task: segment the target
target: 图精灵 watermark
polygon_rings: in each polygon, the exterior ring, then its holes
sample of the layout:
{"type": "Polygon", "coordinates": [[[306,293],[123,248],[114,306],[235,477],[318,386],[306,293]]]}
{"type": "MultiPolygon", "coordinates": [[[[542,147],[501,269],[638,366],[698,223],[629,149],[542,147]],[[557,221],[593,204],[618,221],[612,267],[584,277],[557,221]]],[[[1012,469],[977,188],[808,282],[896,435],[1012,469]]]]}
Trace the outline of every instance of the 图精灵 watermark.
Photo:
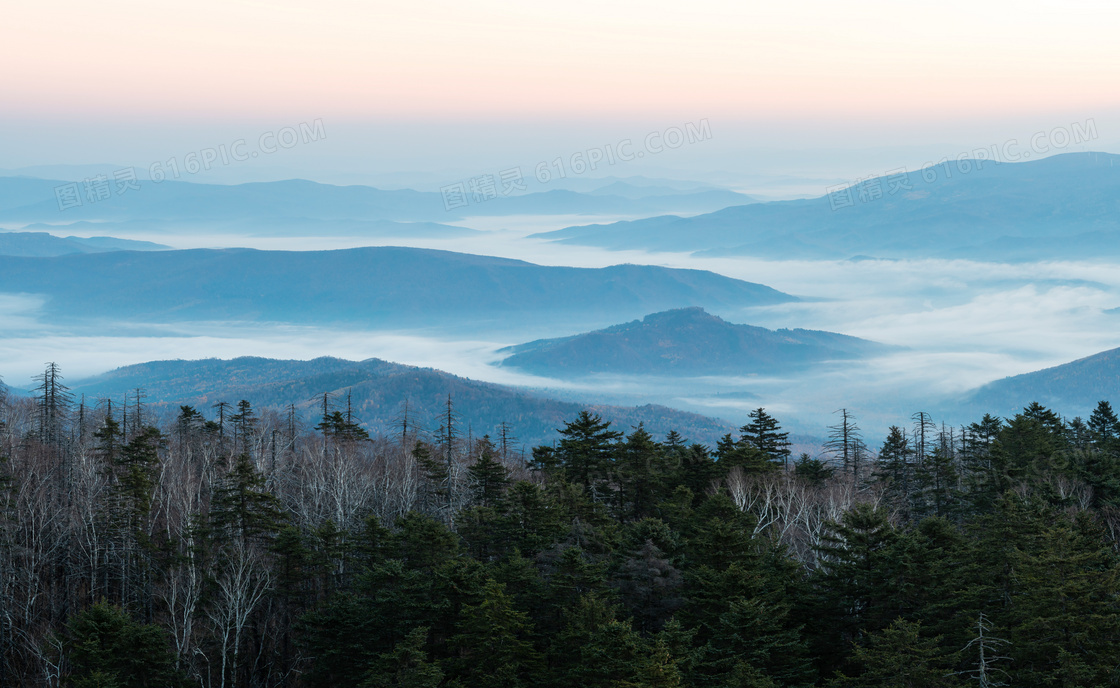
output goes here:
{"type": "MultiPolygon", "coordinates": [[[[620,163],[626,163],[711,139],[712,133],[708,118],[648,132],[637,142],[630,138],[580,150],[548,160],[543,160],[532,166],[531,176],[542,185],[557,180],[578,176],[620,163]]],[[[525,172],[521,165],[499,170],[496,174],[483,174],[440,187],[446,212],[511,195],[515,192],[527,190],[525,172]]]]}
{"type": "MultiPolygon", "coordinates": [[[[203,148],[149,164],[146,169],[147,181],[157,184],[169,179],[176,180],[221,166],[228,166],[326,139],[325,127],[322,118],[263,132],[252,141],[242,138],[215,146],[203,148]]],[[[54,187],[59,211],[96,203],[142,189],[142,181],[134,166],[115,170],[112,174],[101,174],[54,187]]]]}
{"type": "Polygon", "coordinates": [[[946,156],[939,160],[927,162],[912,174],[905,166],[825,188],[831,210],[835,211],[871,202],[903,192],[913,191],[918,180],[930,185],[940,179],[949,179],[983,169],[985,164],[1014,163],[1035,158],[1098,138],[1095,120],[1091,119],[1036,132],[1024,143],[1014,139],[960,153],[956,156],[946,156]]]}

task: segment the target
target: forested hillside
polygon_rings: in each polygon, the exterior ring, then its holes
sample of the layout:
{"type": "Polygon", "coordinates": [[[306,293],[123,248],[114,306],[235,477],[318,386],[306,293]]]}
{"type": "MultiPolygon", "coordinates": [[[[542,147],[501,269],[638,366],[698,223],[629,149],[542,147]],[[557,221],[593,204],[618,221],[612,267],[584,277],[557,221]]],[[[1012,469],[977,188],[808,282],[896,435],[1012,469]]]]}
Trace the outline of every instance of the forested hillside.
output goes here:
{"type": "MultiPolygon", "coordinates": [[[[251,399],[259,406],[289,409],[301,420],[319,417],[325,397],[329,406],[347,408],[356,422],[372,433],[392,433],[406,414],[415,428],[438,428],[449,394],[454,400],[461,426],[473,435],[496,434],[502,424],[513,437],[518,451],[555,440],[555,429],[588,405],[550,398],[543,393],[459,377],[442,371],[370,359],[358,362],[326,357],[304,361],[243,357],[230,360],[157,361],[127,366],[74,384],[74,392],[92,399],[112,398],[120,402],[133,398],[141,388],[144,403],[161,416],[177,413],[180,404],[190,404],[204,410],[219,402],[251,399]]],[[[651,431],[662,434],[675,429],[701,441],[712,443],[732,426],[721,420],[651,404],[635,407],[596,405],[593,410],[623,429],[643,424],[651,431]]]]}
{"type": "Polygon", "coordinates": [[[788,435],[764,408],[710,448],[673,433],[653,437],[642,427],[622,431],[591,413],[577,413],[560,427],[561,441],[523,456],[511,451],[502,429],[488,437],[468,437],[450,402],[440,425],[425,433],[403,420],[393,432],[370,437],[342,407],[327,407],[315,427],[303,427],[290,415],[243,401],[207,409],[184,405],[172,421],[158,425],[141,401],[90,406],[76,402],[51,365],[34,396],[0,401],[0,684],[16,686],[583,686],[594,688],[697,686],[1104,686],[1120,682],[1120,422],[1105,401],[1087,419],[1066,420],[1035,403],[1008,419],[989,417],[952,429],[919,412],[881,438],[863,438],[850,412],[842,411],[820,456],[789,457],[788,435]]]}
{"type": "Polygon", "coordinates": [[[1120,349],[1112,349],[1064,364],[991,382],[974,391],[965,402],[971,406],[989,409],[995,413],[1004,414],[1011,412],[1022,399],[1031,398],[1051,406],[1058,406],[1072,413],[1089,413],[1098,399],[1107,398],[1120,386],[1120,349]]]}
{"type": "Polygon", "coordinates": [[[568,337],[535,341],[499,350],[509,354],[501,364],[560,378],[593,373],[619,373],[637,375],[694,375],[772,373],[797,369],[819,362],[854,359],[889,352],[892,348],[875,342],[832,332],[798,329],[771,330],[761,327],[729,323],[697,306],[651,314],[640,320],[568,337]]]}

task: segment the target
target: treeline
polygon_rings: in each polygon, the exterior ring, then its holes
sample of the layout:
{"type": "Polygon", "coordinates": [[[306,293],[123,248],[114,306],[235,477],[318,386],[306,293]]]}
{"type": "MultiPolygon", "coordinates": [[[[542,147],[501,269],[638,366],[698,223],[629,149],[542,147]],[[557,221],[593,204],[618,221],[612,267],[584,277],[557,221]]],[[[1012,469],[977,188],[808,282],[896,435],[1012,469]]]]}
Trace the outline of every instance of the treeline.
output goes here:
{"type": "Polygon", "coordinates": [[[451,398],[438,428],[416,428],[403,409],[398,433],[370,438],[346,407],[324,399],[318,426],[303,429],[294,414],[221,403],[205,410],[183,405],[175,418],[159,424],[137,395],[125,404],[75,402],[51,365],[35,399],[0,399],[0,686],[331,686],[446,688],[541,686],[603,688],[838,686],[1099,686],[1120,684],[1120,421],[1104,401],[1087,421],[1064,418],[1034,403],[1009,420],[987,416],[962,429],[939,426],[924,412],[891,430],[876,452],[869,451],[852,415],[842,410],[820,457],[791,457],[787,432],[762,408],[713,448],[687,442],[675,433],[656,439],[639,426],[623,433],[587,412],[560,428],[560,440],[520,457],[505,429],[479,439],[461,431],[451,398]]]}

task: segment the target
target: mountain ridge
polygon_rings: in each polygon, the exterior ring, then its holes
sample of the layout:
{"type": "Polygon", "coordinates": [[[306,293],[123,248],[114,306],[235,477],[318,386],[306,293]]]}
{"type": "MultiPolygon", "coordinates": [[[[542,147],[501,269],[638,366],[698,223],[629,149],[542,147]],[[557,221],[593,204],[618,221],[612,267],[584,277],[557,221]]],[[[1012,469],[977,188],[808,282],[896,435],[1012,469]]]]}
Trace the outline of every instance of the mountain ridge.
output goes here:
{"type": "Polygon", "coordinates": [[[314,423],[321,413],[322,395],[328,393],[340,404],[348,393],[355,416],[371,432],[391,433],[407,399],[414,422],[434,430],[450,394],[461,424],[478,436],[489,433],[494,437],[502,421],[510,424],[519,440],[531,446],[552,441],[560,427],[585,408],[598,413],[624,431],[641,423],[655,436],[675,429],[697,441],[712,443],[734,427],[730,422],[655,405],[629,407],[556,400],[535,391],[465,378],[432,368],[403,365],[374,358],[356,361],[325,356],[307,361],[243,357],[231,359],[166,360],[124,366],[74,383],[71,391],[94,401],[97,397],[121,399],[141,388],[147,404],[174,414],[180,404],[196,405],[205,410],[218,400],[233,403],[245,398],[257,407],[282,408],[294,403],[305,422],[314,423]]]}
{"type": "Polygon", "coordinates": [[[769,330],[761,327],[731,323],[708,313],[702,307],[687,307],[650,314],[641,319],[571,336],[535,341],[498,350],[510,354],[500,364],[538,374],[558,376],[604,373],[659,375],[688,375],[747,374],[784,371],[831,360],[849,360],[889,351],[890,347],[866,340],[830,332],[798,329],[769,330]]]}
{"type": "Polygon", "coordinates": [[[526,261],[431,249],[400,247],[368,247],[319,251],[263,251],[252,249],[195,249],[172,251],[74,254],[48,258],[7,258],[0,274],[0,291],[46,295],[45,315],[85,322],[93,312],[100,317],[145,322],[219,321],[294,322],[303,324],[420,325],[516,317],[543,322],[562,315],[577,319],[634,316],[654,310],[693,305],[730,310],[795,301],[795,297],[762,285],[703,271],[628,264],[599,268],[575,268],[537,265],[526,261]]]}
{"type": "Polygon", "coordinates": [[[1115,348],[1058,365],[993,381],[972,391],[966,396],[964,403],[993,414],[1010,416],[1031,402],[1038,402],[1046,406],[1086,417],[1101,399],[1120,403],[1120,348],[1115,348]]]}
{"type": "Polygon", "coordinates": [[[577,226],[532,235],[568,244],[595,246],[616,250],[631,249],[692,252],[708,256],[752,256],[781,259],[843,259],[858,255],[892,258],[923,257],[1001,259],[1001,251],[1009,239],[1019,243],[1014,260],[1052,259],[1056,248],[1062,257],[1096,257],[1120,253],[1120,154],[1067,153],[1022,163],[954,161],[894,176],[880,176],[833,192],[846,204],[835,208],[836,196],[734,206],[692,217],[663,216],[598,225],[577,226]]]}

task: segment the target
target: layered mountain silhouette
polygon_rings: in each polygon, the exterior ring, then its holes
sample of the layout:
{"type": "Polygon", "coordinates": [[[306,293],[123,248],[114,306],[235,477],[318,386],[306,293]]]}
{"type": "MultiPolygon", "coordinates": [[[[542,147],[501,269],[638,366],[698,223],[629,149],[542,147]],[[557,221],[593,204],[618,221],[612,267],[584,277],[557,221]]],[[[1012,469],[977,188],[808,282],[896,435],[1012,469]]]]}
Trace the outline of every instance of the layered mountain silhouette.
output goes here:
{"type": "Polygon", "coordinates": [[[1032,402],[1037,402],[1066,414],[1088,416],[1100,400],[1107,400],[1120,408],[1120,347],[1053,367],[995,381],[981,387],[970,394],[965,403],[979,411],[1006,416],[1013,415],[1032,402]]]}
{"type": "Polygon", "coordinates": [[[584,409],[594,410],[624,432],[641,423],[657,437],[674,428],[694,441],[710,443],[732,429],[729,422],[655,405],[636,407],[607,406],[555,400],[525,390],[458,377],[438,370],[401,365],[375,359],[355,362],[331,357],[300,361],[246,357],[229,360],[157,361],[128,366],[73,384],[72,391],[93,403],[100,397],[122,401],[140,388],[150,409],[173,415],[181,404],[191,404],[208,413],[212,404],[247,399],[258,408],[268,407],[281,409],[293,403],[306,423],[314,424],[321,413],[323,395],[327,393],[335,408],[345,409],[348,396],[354,417],[372,432],[396,433],[407,403],[411,426],[436,430],[450,394],[461,433],[497,436],[499,425],[505,421],[519,441],[531,446],[556,440],[556,430],[584,409]]]}
{"type": "Polygon", "coordinates": [[[564,243],[611,248],[698,252],[707,255],[744,255],[789,259],[846,259],[857,255],[885,258],[946,257],[1009,261],[1044,260],[1059,258],[1095,258],[1120,255],[1120,156],[1103,153],[1068,153],[1030,162],[1004,163],[963,160],[875,178],[818,198],[737,206],[693,217],[663,216],[605,225],[578,226],[535,235],[564,243]]]}
{"type": "Polygon", "coordinates": [[[171,247],[151,242],[133,240],[102,236],[84,238],[74,236],[60,237],[44,232],[0,232],[0,256],[41,257],[51,257],[79,253],[92,253],[125,250],[143,251],[154,250],[165,250],[171,247]]]}
{"type": "Polygon", "coordinates": [[[704,271],[627,264],[595,269],[543,266],[517,260],[425,249],[376,247],[328,251],[263,251],[243,249],[124,252],[67,255],[51,258],[5,258],[0,275],[0,291],[46,295],[45,314],[59,319],[82,320],[112,318],[131,322],[262,321],[363,326],[427,326],[452,324],[496,325],[550,322],[559,317],[601,319],[634,317],[654,310],[695,305],[731,309],[792,301],[796,298],[770,288],[704,271]]]}
{"type": "MultiPolygon", "coordinates": [[[[705,212],[751,202],[755,199],[726,189],[664,190],[660,193],[624,184],[607,191],[588,193],[558,189],[506,196],[497,189],[480,196],[471,194],[467,186],[450,204],[441,191],[389,190],[360,185],[340,186],[297,179],[228,185],[169,180],[157,182],[139,179],[137,187],[92,202],[82,197],[80,206],[71,201],[62,210],[55,189],[69,182],[21,177],[0,177],[0,224],[19,226],[42,222],[53,224],[93,221],[116,227],[138,222],[148,231],[180,231],[185,227],[205,225],[212,230],[239,232],[295,231],[355,232],[363,226],[385,232],[390,226],[367,223],[385,222],[442,224],[477,215],[501,216],[571,214],[649,215],[670,212],[705,212]]],[[[409,226],[394,228],[399,233],[409,226]]]]}
{"type": "Polygon", "coordinates": [[[540,340],[502,349],[509,355],[501,364],[541,375],[567,377],[598,373],[641,375],[680,375],[750,374],[786,371],[825,361],[856,359],[889,351],[890,347],[871,341],[829,332],[799,329],[770,330],[760,327],[730,323],[696,306],[656,313],[639,320],[569,337],[540,340]]]}

